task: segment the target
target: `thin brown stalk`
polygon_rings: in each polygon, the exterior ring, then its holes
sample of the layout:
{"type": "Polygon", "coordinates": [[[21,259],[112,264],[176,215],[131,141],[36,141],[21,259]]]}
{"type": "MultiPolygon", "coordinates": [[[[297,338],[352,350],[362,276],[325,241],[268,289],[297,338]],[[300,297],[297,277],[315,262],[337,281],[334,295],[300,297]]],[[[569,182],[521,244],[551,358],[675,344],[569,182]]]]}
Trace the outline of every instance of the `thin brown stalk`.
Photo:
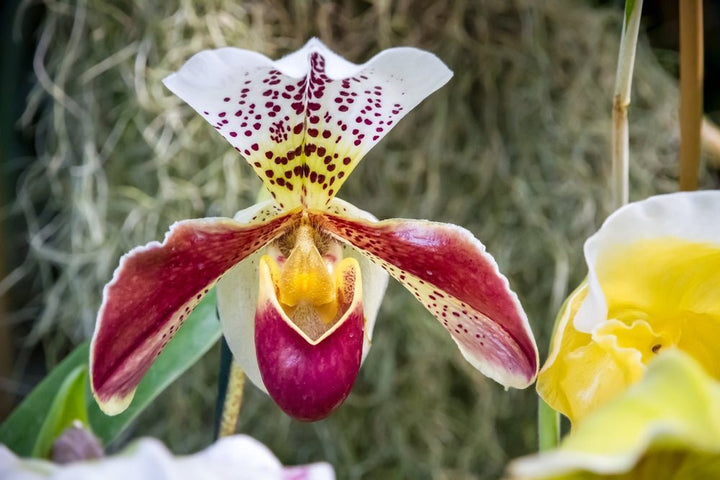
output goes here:
{"type": "Polygon", "coordinates": [[[680,152],[680,176],[679,185],[681,190],[695,190],[698,186],[698,172],[700,160],[701,142],[703,67],[703,19],[702,0],[679,0],[680,14],[680,131],[681,135],[680,152]]]}

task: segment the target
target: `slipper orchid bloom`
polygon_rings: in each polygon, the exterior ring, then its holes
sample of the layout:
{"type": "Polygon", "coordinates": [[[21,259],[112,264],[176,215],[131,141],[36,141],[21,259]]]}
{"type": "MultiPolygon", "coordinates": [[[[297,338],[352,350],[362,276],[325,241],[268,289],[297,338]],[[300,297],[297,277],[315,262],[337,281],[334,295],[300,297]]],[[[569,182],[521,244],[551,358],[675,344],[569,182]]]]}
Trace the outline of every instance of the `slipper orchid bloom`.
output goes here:
{"type": "Polygon", "coordinates": [[[538,377],[537,391],[548,404],[568,417],[574,424],[642,378],[648,362],[665,349],[678,348],[693,357],[716,379],[720,379],[720,354],[715,342],[720,336],[720,191],[699,191],[656,196],[621,208],[610,216],[595,235],[586,240],[584,251],[589,270],[587,282],[569,297],[559,316],[548,359],[538,377]]]}
{"type": "Polygon", "coordinates": [[[272,197],[238,213],[234,219],[212,218],[180,221],[172,226],[163,243],[154,242],[126,253],[106,288],[91,348],[91,378],[94,395],[105,413],[114,414],[126,409],[143,374],[202,296],[218,282],[218,306],[224,334],[236,360],[254,384],[266,391],[287,414],[304,421],[324,418],[347,397],[371,342],[373,326],[389,273],[403,284],[444,325],[469,363],[506,387],[524,388],[535,379],[538,353],[524,311],[492,257],[472,234],[458,226],[419,220],[376,220],[373,216],[334,196],[359,161],[409,110],[451,78],[451,71],[434,55],[410,47],[383,51],[362,66],[346,62],[314,38],[298,51],[276,62],[252,51],[227,48],[200,52],[164,81],[166,86],[206,118],[254,168],[272,197]]]}

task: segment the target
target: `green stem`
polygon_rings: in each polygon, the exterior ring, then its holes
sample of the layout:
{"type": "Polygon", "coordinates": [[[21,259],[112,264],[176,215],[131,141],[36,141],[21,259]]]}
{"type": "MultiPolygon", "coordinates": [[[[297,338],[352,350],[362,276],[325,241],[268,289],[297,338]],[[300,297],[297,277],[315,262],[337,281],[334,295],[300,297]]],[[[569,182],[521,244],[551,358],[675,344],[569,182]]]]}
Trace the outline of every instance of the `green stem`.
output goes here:
{"type": "Polygon", "coordinates": [[[627,0],[625,7],[625,14],[619,52],[613,103],[612,156],[612,206],[613,210],[625,205],[628,201],[629,195],[629,142],[628,109],[630,102],[632,79],[642,7],[642,0],[627,0]]]}
{"type": "Polygon", "coordinates": [[[550,450],[558,445],[560,437],[560,414],[546,403],[542,398],[538,396],[538,427],[539,451],[550,450]]]}
{"type": "Polygon", "coordinates": [[[243,398],[243,391],[245,380],[245,373],[239,365],[233,359],[229,373],[228,384],[222,409],[221,422],[219,432],[219,437],[223,437],[233,435],[236,430],[241,406],[243,398]]]}

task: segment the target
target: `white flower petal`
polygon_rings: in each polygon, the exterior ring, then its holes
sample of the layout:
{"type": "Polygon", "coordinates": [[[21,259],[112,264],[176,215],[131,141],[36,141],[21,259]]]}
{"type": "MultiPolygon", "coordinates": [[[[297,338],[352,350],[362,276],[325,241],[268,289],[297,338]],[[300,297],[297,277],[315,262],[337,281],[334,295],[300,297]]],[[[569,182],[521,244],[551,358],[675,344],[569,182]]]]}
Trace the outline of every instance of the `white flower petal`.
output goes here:
{"type": "Polygon", "coordinates": [[[285,468],[267,447],[247,435],[237,435],[224,438],[202,451],[192,455],[175,457],[158,439],[144,438],[132,444],[118,455],[97,460],[60,465],[56,465],[45,461],[20,459],[0,444],[0,476],[5,480],[37,480],[41,479],[64,480],[126,480],[130,478],[134,480],[285,480],[293,478],[312,480],[335,480],[333,468],[327,462],[285,468]]]}

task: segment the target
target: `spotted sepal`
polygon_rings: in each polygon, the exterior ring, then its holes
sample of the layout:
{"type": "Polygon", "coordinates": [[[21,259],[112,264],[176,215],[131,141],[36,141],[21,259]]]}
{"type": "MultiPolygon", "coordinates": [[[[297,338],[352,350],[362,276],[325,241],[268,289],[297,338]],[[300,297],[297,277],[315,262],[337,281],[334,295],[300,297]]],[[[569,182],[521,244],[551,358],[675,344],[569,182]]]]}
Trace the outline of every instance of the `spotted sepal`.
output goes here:
{"type": "Polygon", "coordinates": [[[507,387],[524,388],[534,381],[538,367],[538,352],[527,318],[515,293],[510,290],[507,279],[501,274],[495,261],[485,250],[484,246],[468,231],[458,226],[419,220],[396,219],[374,222],[326,214],[316,216],[327,231],[356,248],[385,269],[411,292],[446,328],[467,360],[484,374],[507,387]]]}
{"type": "Polygon", "coordinates": [[[110,283],[105,286],[90,351],[90,374],[93,393],[103,411],[111,415],[120,413],[127,408],[141,379],[151,364],[200,300],[227,270],[279,235],[282,229],[297,218],[298,212],[290,212],[267,221],[250,224],[240,223],[230,219],[214,218],[181,221],[173,225],[162,243],[154,242],[134,249],[122,257],[110,283]]]}
{"type": "Polygon", "coordinates": [[[181,69],[164,80],[165,85],[197,111],[225,137],[251,164],[282,209],[289,209],[302,205],[311,208],[322,208],[329,202],[367,151],[376,143],[412,108],[446,82],[453,73],[433,54],[413,48],[395,48],[383,51],[364,64],[358,65],[346,61],[331,51],[317,39],[311,39],[302,49],[275,62],[255,52],[233,48],[224,48],[200,52],[187,61],[181,69]]]}
{"type": "Polygon", "coordinates": [[[269,394],[282,410],[298,420],[315,421],[326,417],[343,402],[350,392],[360,368],[364,341],[364,321],[362,295],[362,281],[359,263],[353,259],[346,259],[340,264],[338,291],[338,319],[322,336],[314,340],[307,336],[288,316],[279,302],[268,264],[263,258],[259,265],[260,281],[258,304],[255,316],[255,344],[258,364],[264,386],[269,394]]]}

